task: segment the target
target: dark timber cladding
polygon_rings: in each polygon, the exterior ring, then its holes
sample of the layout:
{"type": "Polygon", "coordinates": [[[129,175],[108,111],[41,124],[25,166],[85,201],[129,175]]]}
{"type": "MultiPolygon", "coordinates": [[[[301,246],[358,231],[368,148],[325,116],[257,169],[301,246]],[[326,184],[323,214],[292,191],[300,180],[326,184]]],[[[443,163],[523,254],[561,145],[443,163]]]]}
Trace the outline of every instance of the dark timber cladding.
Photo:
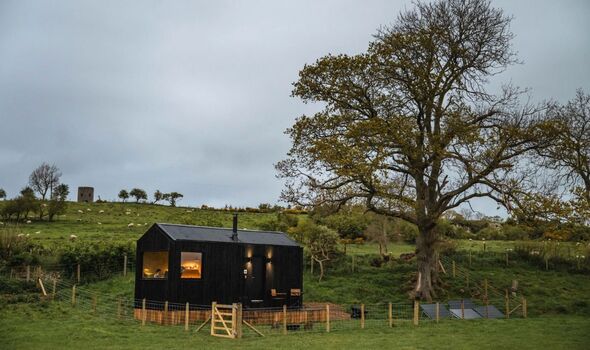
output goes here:
{"type": "Polygon", "coordinates": [[[156,223],[137,242],[137,263],[135,293],[135,298],[153,301],[207,305],[214,301],[221,303],[241,302],[247,307],[279,306],[283,305],[296,306],[302,305],[301,301],[303,278],[303,249],[285,233],[277,232],[242,230],[237,230],[237,216],[232,229],[156,223]]]}

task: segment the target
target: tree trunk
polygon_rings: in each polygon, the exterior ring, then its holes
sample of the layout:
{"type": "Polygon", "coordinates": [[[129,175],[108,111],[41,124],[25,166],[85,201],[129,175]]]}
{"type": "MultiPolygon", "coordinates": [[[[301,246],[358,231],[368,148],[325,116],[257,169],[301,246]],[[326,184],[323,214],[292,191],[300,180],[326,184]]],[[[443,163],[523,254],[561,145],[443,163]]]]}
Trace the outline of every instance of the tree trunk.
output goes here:
{"type": "Polygon", "coordinates": [[[318,282],[322,282],[321,281],[324,275],[324,270],[323,261],[321,260],[315,260],[318,262],[320,269],[320,273],[319,277],[318,282]]]}
{"type": "Polygon", "coordinates": [[[414,292],[414,296],[422,300],[432,301],[432,298],[436,296],[435,288],[438,284],[439,281],[436,266],[436,249],[435,245],[437,240],[437,236],[434,227],[429,227],[435,225],[429,225],[427,226],[419,227],[420,233],[417,238],[416,243],[416,251],[418,275],[414,292]]]}

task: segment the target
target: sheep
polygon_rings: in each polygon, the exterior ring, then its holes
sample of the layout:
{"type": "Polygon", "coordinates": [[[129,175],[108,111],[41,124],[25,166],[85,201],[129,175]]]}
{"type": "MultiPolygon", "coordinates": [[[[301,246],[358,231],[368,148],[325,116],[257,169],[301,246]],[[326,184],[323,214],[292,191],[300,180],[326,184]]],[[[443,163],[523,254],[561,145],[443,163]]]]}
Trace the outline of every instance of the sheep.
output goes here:
{"type": "Polygon", "coordinates": [[[72,242],[73,241],[77,239],[78,237],[76,235],[72,234],[69,236],[69,238],[72,242]]]}
{"type": "Polygon", "coordinates": [[[0,226],[3,226],[4,224],[4,222],[0,222],[0,226]]]}
{"type": "Polygon", "coordinates": [[[85,213],[81,210],[77,210],[78,213],[85,213]]]}
{"type": "Polygon", "coordinates": [[[104,213],[104,210],[100,210],[99,213],[104,213]]]}
{"type": "Polygon", "coordinates": [[[89,208],[85,209],[89,212],[92,210],[89,208]]]}
{"type": "Polygon", "coordinates": [[[29,237],[30,235],[28,232],[25,236],[25,237],[29,237]]]}
{"type": "Polygon", "coordinates": [[[129,215],[131,214],[131,212],[127,212],[124,214],[129,215]]]}
{"type": "Polygon", "coordinates": [[[96,223],[99,225],[102,225],[102,223],[100,222],[96,223]]]}
{"type": "Polygon", "coordinates": [[[30,224],[33,222],[31,220],[27,220],[26,223],[26,224],[30,224]]]}
{"type": "Polygon", "coordinates": [[[40,234],[42,232],[40,231],[36,231],[35,234],[40,234]]]}
{"type": "Polygon", "coordinates": [[[129,228],[133,227],[134,225],[134,223],[130,223],[126,226],[129,228]]]}
{"type": "Polygon", "coordinates": [[[23,237],[24,235],[25,234],[21,233],[16,236],[18,237],[23,237]]]}

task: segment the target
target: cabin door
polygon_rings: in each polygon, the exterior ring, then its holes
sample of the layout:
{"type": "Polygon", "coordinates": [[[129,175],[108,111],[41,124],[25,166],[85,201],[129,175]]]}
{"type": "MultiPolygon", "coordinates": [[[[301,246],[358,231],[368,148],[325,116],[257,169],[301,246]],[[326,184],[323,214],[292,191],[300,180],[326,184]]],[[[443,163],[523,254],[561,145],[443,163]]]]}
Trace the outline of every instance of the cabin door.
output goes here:
{"type": "Polygon", "coordinates": [[[265,274],[264,258],[255,256],[251,258],[251,264],[249,272],[246,279],[246,294],[248,298],[249,304],[252,306],[264,306],[262,305],[264,298],[265,274]]]}

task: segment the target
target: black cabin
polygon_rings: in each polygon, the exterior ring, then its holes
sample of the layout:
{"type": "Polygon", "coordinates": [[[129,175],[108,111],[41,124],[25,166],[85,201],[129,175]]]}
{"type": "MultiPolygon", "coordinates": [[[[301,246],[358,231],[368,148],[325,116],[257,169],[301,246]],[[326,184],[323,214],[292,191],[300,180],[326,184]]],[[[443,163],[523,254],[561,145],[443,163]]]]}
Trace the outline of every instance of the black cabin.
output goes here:
{"type": "Polygon", "coordinates": [[[237,217],[234,217],[234,229],[157,223],[150,227],[146,233],[137,241],[137,262],[135,292],[135,298],[163,302],[209,305],[214,301],[225,304],[240,302],[246,307],[301,306],[303,287],[303,249],[285,233],[237,229],[237,217]]]}

